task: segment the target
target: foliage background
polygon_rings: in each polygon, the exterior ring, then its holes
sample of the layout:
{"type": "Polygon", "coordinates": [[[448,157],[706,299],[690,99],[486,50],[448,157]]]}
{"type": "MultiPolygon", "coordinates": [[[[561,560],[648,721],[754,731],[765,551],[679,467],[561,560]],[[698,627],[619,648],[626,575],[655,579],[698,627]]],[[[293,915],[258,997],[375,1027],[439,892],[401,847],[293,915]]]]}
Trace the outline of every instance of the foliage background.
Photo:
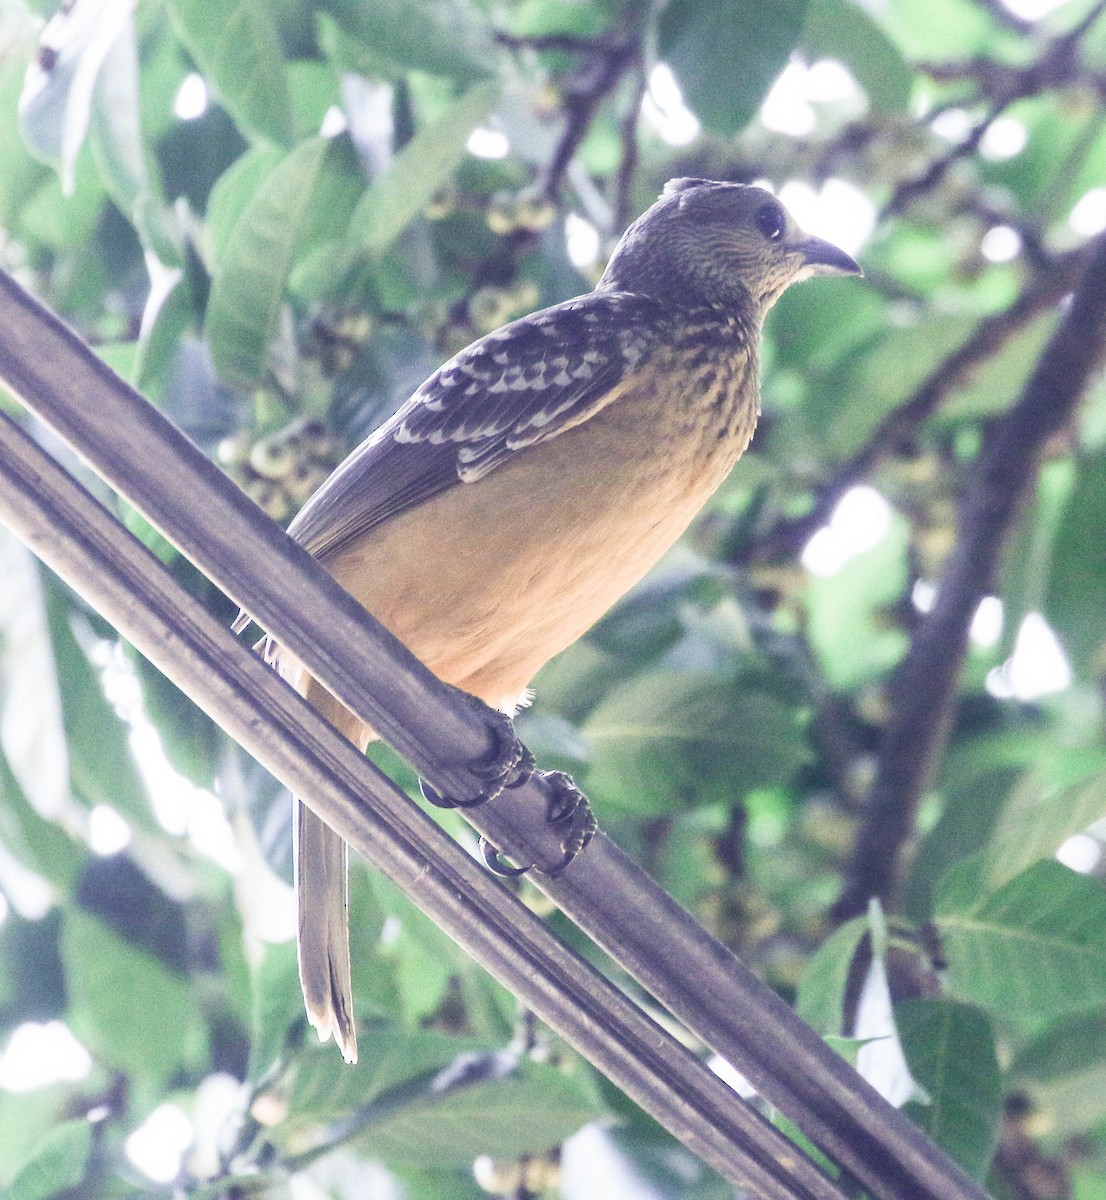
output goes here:
{"type": "MultiPolygon", "coordinates": [[[[909,1111],[999,1196],[1106,1198],[1106,779],[1102,679],[1106,658],[1106,390],[1100,375],[1061,432],[1035,447],[1027,503],[1002,514],[1001,564],[956,584],[982,603],[956,694],[925,706],[893,679],[905,656],[922,679],[959,655],[918,636],[952,550],[971,531],[957,507],[979,482],[972,469],[1004,426],[1106,219],[1106,26],[1101,3],[1008,8],[998,0],[578,2],[574,0],[333,0],[329,3],[81,0],[43,33],[47,5],[0,2],[0,261],[76,327],[281,520],[444,356],[511,317],[588,289],[619,231],[677,174],[770,182],[812,230],[847,243],[865,263],[865,280],[816,282],[788,294],[770,317],[763,350],[764,417],[753,448],[681,547],[586,639],[548,667],[519,729],[543,765],[569,768],[588,791],[604,827],[827,1036],[871,1034],[872,984],[887,978],[905,1061],[929,1098],[909,1111]],[[902,741],[927,748],[919,778],[889,785],[902,741]],[[871,795],[902,817],[900,830],[862,820],[871,795]],[[886,923],[863,916],[869,892],[883,896],[886,923]]],[[[719,1197],[731,1191],[543,1031],[380,880],[354,870],[355,957],[365,1056],[355,1071],[307,1038],[294,974],[286,798],[212,724],[5,535],[0,743],[0,1184],[12,1197],[242,1194],[443,1197],[483,1194],[719,1197]]],[[[125,517],[220,614],[231,609],[132,512],[125,517]]]]}

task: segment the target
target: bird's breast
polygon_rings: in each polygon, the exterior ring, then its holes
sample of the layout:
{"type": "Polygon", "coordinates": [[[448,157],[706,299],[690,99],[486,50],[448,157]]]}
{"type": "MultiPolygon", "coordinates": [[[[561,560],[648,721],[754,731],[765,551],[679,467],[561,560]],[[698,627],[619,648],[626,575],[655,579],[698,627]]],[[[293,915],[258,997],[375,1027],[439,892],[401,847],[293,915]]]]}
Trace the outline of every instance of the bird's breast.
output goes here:
{"type": "Polygon", "coordinates": [[[748,355],[726,355],[695,342],[689,346],[674,342],[620,387],[609,405],[582,424],[521,452],[477,482],[459,485],[392,519],[327,563],[337,578],[441,677],[496,704],[522,691],[547,660],[577,639],[644,575],[675,542],[732,467],[752,436],[757,414],[756,371],[748,355]]]}

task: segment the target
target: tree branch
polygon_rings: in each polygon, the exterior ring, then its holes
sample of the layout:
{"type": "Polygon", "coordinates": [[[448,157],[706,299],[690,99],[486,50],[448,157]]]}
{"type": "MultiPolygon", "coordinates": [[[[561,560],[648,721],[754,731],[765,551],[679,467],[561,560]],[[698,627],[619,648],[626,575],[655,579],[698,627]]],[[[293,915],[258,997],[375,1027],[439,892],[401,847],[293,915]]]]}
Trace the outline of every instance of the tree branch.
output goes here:
{"type": "Polygon", "coordinates": [[[505,46],[516,49],[526,48],[536,51],[550,51],[570,53],[607,54],[614,48],[618,40],[607,36],[589,37],[563,33],[555,33],[535,35],[517,35],[504,31],[496,31],[494,37],[497,42],[505,46]]]}
{"type": "Polygon", "coordinates": [[[970,624],[981,599],[992,589],[1008,534],[1035,484],[1043,447],[1070,419],[1106,349],[1106,234],[1091,243],[1091,255],[1069,308],[1044,351],[1018,402],[997,425],[977,460],[963,502],[956,541],[945,567],[935,603],[919,624],[908,651],[888,689],[890,716],[884,732],[877,771],[841,896],[834,907],[834,917],[845,920],[864,911],[871,896],[892,902],[902,877],[904,850],[914,831],[918,806],[947,740],[955,710],[957,687],[967,649],[970,624]]]}

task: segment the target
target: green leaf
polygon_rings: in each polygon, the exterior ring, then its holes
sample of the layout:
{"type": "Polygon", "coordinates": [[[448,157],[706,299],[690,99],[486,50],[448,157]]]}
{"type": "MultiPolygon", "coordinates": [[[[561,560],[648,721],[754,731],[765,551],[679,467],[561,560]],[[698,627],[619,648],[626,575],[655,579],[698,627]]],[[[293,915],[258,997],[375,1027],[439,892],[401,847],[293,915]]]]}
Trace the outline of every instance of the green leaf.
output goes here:
{"type": "Polygon", "coordinates": [[[138,342],[133,343],[134,357],[128,379],[159,408],[182,358],[189,352],[182,347],[190,341],[192,353],[196,349],[197,301],[189,277],[182,274],[165,294],[152,295],[148,300],[138,342]]]}
{"type": "Polygon", "coordinates": [[[205,224],[213,263],[220,264],[225,260],[230,239],[241,216],[267,177],[280,166],[286,156],[279,147],[268,143],[260,143],[250,147],[231,164],[215,183],[209,195],[205,216],[205,224]]]}
{"type": "Polygon", "coordinates": [[[904,1110],[974,1178],[983,1180],[996,1145],[1003,1101],[1003,1091],[993,1032],[986,1016],[976,1008],[948,1000],[921,999],[902,1002],[894,1008],[895,1023],[912,1074],[925,1089],[931,1101],[927,1106],[913,1101],[904,1110]]]}
{"type": "Polygon", "coordinates": [[[253,137],[266,138],[284,146],[290,145],[295,135],[286,65],[271,7],[259,0],[233,0],[229,5],[221,0],[170,0],[169,9],[180,37],[239,126],[253,137]]]}
{"type": "Polygon", "coordinates": [[[1084,1013],[1059,1021],[1018,1051],[1010,1068],[1011,1078],[1021,1084],[1032,1097],[1037,1115],[1046,1122],[1050,1137],[1063,1138],[1084,1134],[1095,1129],[1106,1117],[1106,1012],[1106,1008],[1094,1013],[1084,1013]]]}
{"type": "Polygon", "coordinates": [[[8,5],[4,11],[4,28],[5,50],[0,59],[0,162],[4,163],[0,176],[0,227],[10,230],[16,227],[20,210],[46,176],[48,168],[31,156],[19,128],[18,104],[29,62],[35,51],[37,18],[24,6],[8,5]]]}
{"type": "Polygon", "coordinates": [[[828,1035],[824,1037],[826,1045],[855,1068],[860,1060],[860,1051],[876,1039],[868,1038],[860,1038],[828,1035]]]}
{"type": "Polygon", "coordinates": [[[161,831],[153,817],[146,791],[129,748],[129,730],[105,696],[100,679],[74,634],[70,621],[72,599],[68,592],[53,575],[43,569],[42,574],[63,719],[67,740],[70,778],[73,789],[90,808],[101,803],[115,809],[137,827],[152,832],[161,831]]]}
{"type": "Polygon", "coordinates": [[[140,122],[138,51],[133,20],[129,12],[123,28],[113,44],[98,75],[93,93],[89,134],[90,147],[105,187],[118,207],[130,220],[145,248],[153,250],[164,265],[180,265],[183,257],[180,235],[164,206],[159,180],[153,179],[154,159],[146,154],[140,122]]]}
{"type": "MultiPolygon", "coordinates": [[[[1010,1067],[1010,1077],[1027,1081],[1044,1082],[1063,1078],[1084,1068],[1106,1069],[1106,1008],[1096,1012],[1076,1014],[1053,1023],[1018,1050],[1010,1067]]],[[[1102,1099],[1106,1105],[1106,1094],[1102,1099]]]]}
{"type": "Polygon", "coordinates": [[[0,1140],[0,1194],[7,1196],[6,1190],[21,1170],[33,1161],[48,1131],[59,1123],[58,1114],[66,1100],[67,1085],[55,1084],[24,1092],[15,1093],[0,1089],[0,1128],[5,1134],[0,1140]]]}
{"type": "MultiPolygon", "coordinates": [[[[428,1030],[407,1031],[381,1026],[366,1026],[361,1032],[359,1062],[352,1066],[344,1063],[332,1045],[316,1047],[298,1057],[289,1100],[290,1119],[308,1118],[313,1122],[326,1122],[355,1113],[385,1097],[390,1097],[388,1106],[407,1103],[415,1092],[408,1086],[418,1081],[427,1082],[440,1071],[463,1060],[463,1056],[477,1057],[491,1053],[492,1047],[476,1039],[454,1037],[428,1030]]],[[[425,1089],[421,1086],[415,1090],[420,1096],[425,1089]]]]}
{"type": "Polygon", "coordinates": [[[614,800],[626,809],[641,812],[671,812],[675,808],[739,797],[750,789],[788,781],[810,752],[795,711],[774,697],[708,671],[658,670],[641,673],[612,688],[580,729],[592,757],[586,776],[588,790],[601,800],[614,800]]]}
{"type": "Polygon", "coordinates": [[[904,631],[889,620],[882,610],[901,600],[907,581],[907,550],[910,537],[909,523],[896,514],[888,534],[876,545],[846,562],[837,572],[828,576],[811,576],[807,590],[810,640],[832,688],[847,690],[867,682],[886,671],[899,660],[908,640],[904,631]]]}
{"type": "Polygon", "coordinates": [[[1101,770],[1066,787],[1051,786],[1039,771],[1031,770],[1026,772],[1011,792],[998,819],[986,850],[987,884],[993,888],[1007,881],[1038,860],[1053,856],[1067,838],[1083,831],[1106,814],[1106,772],[1101,770]]]}
{"type": "Polygon", "coordinates": [[[464,82],[487,76],[495,69],[501,51],[493,39],[490,26],[477,7],[454,0],[374,0],[373,4],[359,0],[327,0],[323,7],[346,34],[360,42],[374,61],[396,73],[412,69],[445,76],[464,82]]]}
{"type": "Polygon", "coordinates": [[[376,179],[361,199],[350,223],[370,253],[378,258],[386,252],[409,223],[423,212],[431,199],[451,178],[467,154],[466,143],[471,132],[491,115],[499,95],[498,84],[486,83],[474,87],[453,103],[443,114],[419,131],[396,157],[389,169],[376,179]]]}
{"type": "Polygon", "coordinates": [[[842,1036],[844,1029],[844,1003],[846,991],[858,950],[868,930],[869,922],[867,916],[854,918],[836,930],[819,948],[807,964],[798,988],[795,1005],[798,1015],[816,1031],[824,1036],[842,1036]]]}
{"type": "Polygon", "coordinates": [[[1101,615],[1106,611],[1106,562],[1102,553],[1106,538],[1106,453],[1100,453],[1081,463],[1075,483],[1067,501],[1054,542],[1045,598],[1044,615],[1059,637],[1077,674],[1084,678],[1097,678],[1103,667],[1103,643],[1106,636],[1101,615]]]}
{"type": "Polygon", "coordinates": [[[317,60],[290,63],[288,75],[292,102],[297,128],[307,135],[318,131],[322,126],[327,113],[334,106],[340,107],[342,102],[339,79],[329,63],[317,60]]]}
{"type": "Polygon", "coordinates": [[[799,41],[806,13],[806,0],[768,0],[754,5],[738,0],[672,0],[662,11],[659,22],[659,56],[675,73],[685,100],[709,130],[728,136],[738,133],[754,116],[771,85],[799,41]]]}
{"type": "Polygon", "coordinates": [[[941,408],[935,424],[955,426],[967,419],[991,416],[1006,410],[1016,401],[1055,327],[1056,319],[1054,312],[1050,311],[1028,324],[999,351],[985,360],[975,369],[962,387],[955,392],[941,408]]]}
{"type": "MultiPolygon", "coordinates": [[[[1003,602],[1003,634],[1000,645],[1006,657],[1013,653],[1018,632],[1026,615],[1031,612],[1043,612],[1055,628],[1055,622],[1048,610],[1047,594],[1052,576],[1054,550],[1057,538],[1063,528],[1068,503],[1077,475],[1076,461],[1071,455],[1041,463],[1032,504],[1027,511],[1025,520],[1013,532],[1010,545],[1005,555],[998,592],[1003,602]]],[[[1075,661],[1074,668],[1079,672],[1081,664],[1075,661]]]]}
{"type": "Polygon", "coordinates": [[[504,13],[509,22],[511,35],[522,38],[533,38],[556,34],[566,34],[581,38],[594,37],[608,29],[617,10],[616,6],[605,3],[582,4],[575,0],[520,0],[504,13]]]}
{"type": "Polygon", "coordinates": [[[203,1046],[203,1030],[196,997],[188,981],[168,969],[152,955],[129,944],[98,921],[75,909],[66,913],[63,927],[62,948],[70,999],[69,1021],[76,1035],[107,1064],[163,1084],[177,1067],[193,1058],[203,1046]]]}
{"type": "Polygon", "coordinates": [[[472,1160],[482,1154],[507,1159],[543,1151],[560,1144],[584,1125],[609,1115],[590,1076],[582,1070],[569,1074],[549,1065],[526,1062],[508,1077],[437,1091],[424,1091],[419,1097],[369,1129],[361,1140],[367,1150],[388,1162],[433,1167],[471,1168],[472,1160]]]}
{"type": "Polygon", "coordinates": [[[84,858],[84,851],[59,825],[41,816],[28,801],[13,772],[6,754],[0,748],[0,845],[17,857],[22,864],[41,875],[66,894],[71,890],[84,858]]]}
{"type": "Polygon", "coordinates": [[[104,342],[97,346],[96,352],[98,357],[113,371],[125,378],[129,378],[133,373],[137,358],[137,347],[135,342],[129,341],[104,342]]]}
{"type": "MultiPolygon", "coordinates": [[[[1022,152],[1010,159],[980,162],[980,173],[982,186],[1002,188],[1015,197],[1022,211],[1033,212],[1045,226],[1063,220],[1082,193],[1072,188],[1087,156],[1095,160],[1095,145],[1101,136],[1103,125],[1100,114],[1093,107],[1073,109],[1054,94],[1033,95],[1011,105],[1004,113],[1025,126],[1028,139],[1022,152]]],[[[1099,186],[1103,176],[1097,175],[1094,182],[1099,186]]]]}
{"type": "Polygon", "coordinates": [[[928,919],[932,911],[934,891],[942,877],[958,862],[981,851],[988,841],[1011,790],[1029,767],[1047,753],[1049,736],[1036,736],[1025,728],[960,740],[952,745],[941,768],[935,787],[943,804],[940,818],[924,839],[915,857],[904,897],[904,912],[919,921],[928,919]]]}
{"type": "Polygon", "coordinates": [[[388,917],[391,930],[388,947],[380,953],[391,969],[395,992],[392,1013],[399,1011],[406,1022],[414,1024],[434,1013],[442,1003],[464,954],[448,935],[415,906],[403,892],[387,880],[377,876],[372,879],[372,892],[379,903],[379,911],[388,917]]]}
{"type": "Polygon", "coordinates": [[[1099,881],[1073,872],[1051,859],[1033,865],[992,893],[982,892],[972,898],[968,892],[944,884],[938,895],[936,922],[948,968],[950,986],[959,996],[1010,1018],[1050,1017],[1106,1003],[1106,889],[1099,881]]]}
{"type": "Polygon", "coordinates": [[[295,1025],[301,1025],[306,1021],[300,989],[296,946],[293,941],[263,944],[261,955],[251,965],[250,977],[252,998],[250,1060],[247,1076],[254,1081],[261,1078],[270,1067],[284,1057],[289,1038],[289,1031],[295,1025]]]}
{"type": "Polygon", "coordinates": [[[88,1120],[71,1120],[54,1128],[48,1133],[31,1160],[22,1168],[5,1193],[7,1200],[48,1200],[80,1185],[83,1180],[91,1147],[91,1127],[88,1120]]]}
{"type": "MultiPolygon", "coordinates": [[[[205,329],[216,370],[225,382],[248,389],[263,378],[266,353],[276,325],[288,275],[294,263],[328,234],[340,233],[348,222],[363,181],[347,140],[312,138],[301,144],[265,175],[268,159],[252,161],[248,174],[264,176],[226,238],[222,260],[217,264],[208,305],[205,329]]],[[[247,182],[240,177],[233,182],[235,189],[247,182]]]]}
{"type": "Polygon", "coordinates": [[[64,196],[60,180],[54,175],[45,175],[40,185],[27,200],[19,215],[18,225],[22,236],[57,250],[73,250],[87,246],[94,237],[106,197],[90,158],[82,156],[76,166],[77,183],[73,195],[64,196]]]}
{"type": "MultiPolygon", "coordinates": [[[[774,309],[766,334],[775,365],[804,374],[824,371],[861,347],[871,344],[873,338],[886,334],[886,304],[859,280],[832,279],[792,288],[785,292],[774,309]],[[832,301],[827,294],[832,289],[832,301]]],[[[771,399],[771,394],[765,394],[766,405],[771,399]]]]}
{"type": "MultiPolygon", "coordinates": [[[[1005,770],[1017,778],[1001,797],[1002,803],[992,815],[988,804],[986,818],[979,821],[982,836],[968,848],[973,851],[987,845],[992,856],[1009,841],[1018,842],[1018,848],[1007,847],[1007,853],[1024,855],[1024,860],[1005,874],[1007,878],[1039,857],[1050,856],[1068,836],[1082,831],[1106,813],[1106,798],[1100,785],[1106,768],[1106,750],[1097,745],[1077,746],[1056,744],[1053,731],[1029,713],[1027,719],[1019,714],[997,734],[964,740],[950,761],[954,766],[940,786],[946,795],[969,803],[969,793],[988,772],[1005,770]]],[[[991,885],[1005,881],[992,875],[991,885]]]]}
{"type": "Polygon", "coordinates": [[[940,58],[948,55],[950,47],[956,47],[959,54],[970,57],[974,53],[1000,54],[1003,41],[986,9],[962,0],[897,0],[896,5],[878,9],[881,22],[910,59],[940,58]]]}
{"type": "Polygon", "coordinates": [[[1072,1200],[1106,1200],[1106,1176],[1102,1172],[1101,1168],[1093,1163],[1075,1162],[1072,1166],[1070,1172],[1072,1200]]]}
{"type": "MultiPolygon", "coordinates": [[[[908,401],[941,361],[971,337],[972,319],[969,315],[938,312],[897,328],[882,327],[867,341],[841,357],[806,393],[803,412],[810,426],[810,436],[835,458],[855,453],[885,416],[908,401]]],[[[949,422],[1002,412],[1015,401],[1056,319],[1050,313],[1031,324],[973,372],[942,407],[939,420],[949,422]]],[[[933,256],[928,244],[921,252],[928,262],[933,256]]]]}
{"type": "Polygon", "coordinates": [[[846,65],[866,92],[872,111],[879,113],[903,113],[907,109],[912,87],[911,70],[898,47],[863,8],[849,0],[809,0],[800,46],[812,58],[826,57],[839,60],[846,65]]]}
{"type": "Polygon", "coordinates": [[[1075,204],[1088,191],[1101,185],[1102,178],[1106,178],[1106,128],[1099,123],[1096,133],[1090,133],[1089,124],[1095,120],[1095,116],[1093,112],[1088,113],[1088,128],[1085,132],[1090,134],[1083,147],[1079,169],[1071,183],[1071,190],[1068,197],[1068,204],[1075,204]]]}
{"type": "Polygon", "coordinates": [[[985,896],[985,863],[982,851],[970,855],[954,863],[939,881],[935,897],[935,911],[966,912],[975,908],[985,896]]]}

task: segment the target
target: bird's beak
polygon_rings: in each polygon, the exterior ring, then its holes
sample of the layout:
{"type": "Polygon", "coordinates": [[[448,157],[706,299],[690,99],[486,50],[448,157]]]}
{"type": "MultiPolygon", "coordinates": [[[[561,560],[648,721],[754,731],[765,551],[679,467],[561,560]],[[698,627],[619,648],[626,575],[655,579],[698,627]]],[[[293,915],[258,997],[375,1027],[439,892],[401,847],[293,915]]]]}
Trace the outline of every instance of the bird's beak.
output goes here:
{"type": "Polygon", "coordinates": [[[827,241],[813,237],[809,237],[792,247],[802,255],[805,265],[809,268],[812,275],[850,275],[863,276],[863,271],[859,264],[847,253],[827,241]]]}

